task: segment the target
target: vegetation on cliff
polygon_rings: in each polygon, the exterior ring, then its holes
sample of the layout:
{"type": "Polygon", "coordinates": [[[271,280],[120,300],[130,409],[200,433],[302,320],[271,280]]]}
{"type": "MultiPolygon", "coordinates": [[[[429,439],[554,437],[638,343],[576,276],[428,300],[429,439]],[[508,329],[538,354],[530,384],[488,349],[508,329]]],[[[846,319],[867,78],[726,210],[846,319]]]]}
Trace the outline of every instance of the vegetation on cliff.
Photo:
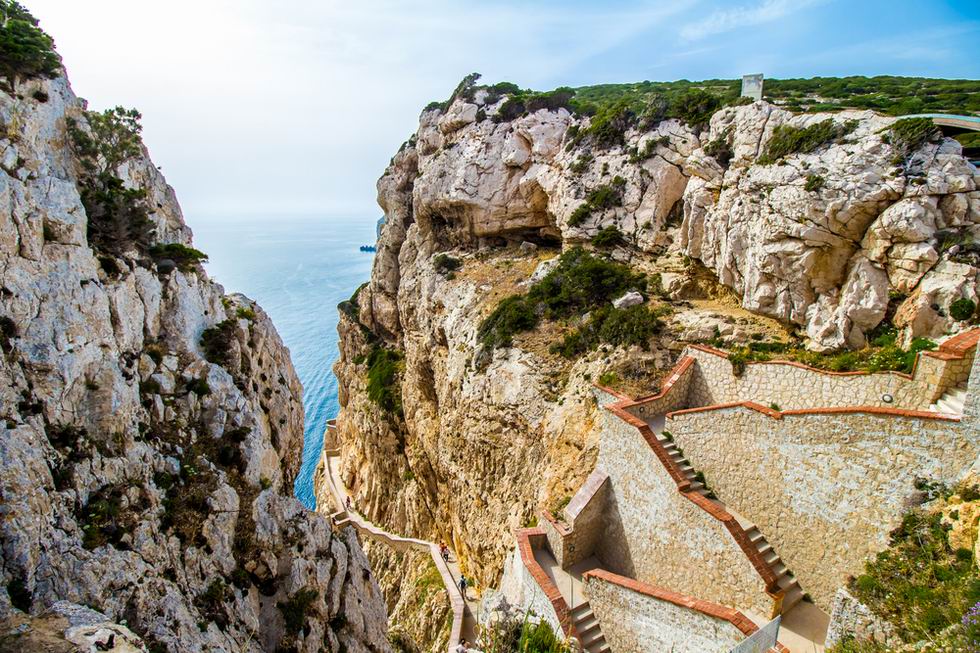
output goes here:
{"type": "MultiPolygon", "coordinates": [[[[950,541],[950,528],[943,518],[943,511],[933,505],[932,509],[915,509],[905,515],[900,526],[891,533],[889,546],[866,564],[864,573],[850,580],[849,589],[854,596],[891,625],[899,640],[911,644],[925,641],[923,651],[969,650],[980,641],[980,582],[973,551],[968,548],[955,548],[950,541]]],[[[837,653],[877,653],[895,649],[880,643],[851,638],[833,649],[837,653]]],[[[938,497],[939,507],[954,494],[954,490],[919,480],[919,487],[929,496],[938,497]]],[[[962,486],[955,489],[958,501],[967,502],[980,499],[980,492],[976,486],[962,486]]]]}
{"type": "Polygon", "coordinates": [[[50,78],[58,77],[61,70],[61,61],[54,49],[54,40],[39,27],[38,20],[23,6],[14,0],[0,0],[0,15],[3,19],[0,23],[0,76],[3,80],[2,88],[11,94],[15,94],[18,81],[23,79],[50,78]]]}
{"type": "Polygon", "coordinates": [[[487,349],[510,346],[516,334],[534,329],[542,319],[561,320],[587,314],[586,322],[552,347],[552,352],[570,357],[593,348],[604,342],[615,345],[644,344],[661,327],[657,317],[643,305],[622,309],[613,307],[610,302],[627,291],[646,288],[645,275],[634,273],[629,267],[592,254],[581,248],[574,248],[564,253],[555,268],[525,294],[506,297],[481,324],[478,331],[479,342],[487,349]]]}
{"type": "Polygon", "coordinates": [[[70,144],[81,169],[78,181],[79,191],[88,219],[88,243],[98,254],[121,256],[134,249],[141,253],[148,251],[154,236],[154,225],[150,222],[145,190],[128,187],[116,172],[122,164],[142,154],[140,115],[138,111],[117,106],[103,112],[85,112],[84,122],[71,118],[67,119],[70,144]]]}

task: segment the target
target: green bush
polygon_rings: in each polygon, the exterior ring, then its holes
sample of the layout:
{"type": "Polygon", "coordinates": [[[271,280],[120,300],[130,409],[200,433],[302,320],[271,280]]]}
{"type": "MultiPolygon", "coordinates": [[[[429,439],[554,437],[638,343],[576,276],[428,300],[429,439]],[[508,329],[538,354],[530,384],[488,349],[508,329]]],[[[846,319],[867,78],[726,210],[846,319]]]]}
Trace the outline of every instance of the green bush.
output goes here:
{"type": "Polygon", "coordinates": [[[381,347],[375,347],[367,357],[368,375],[367,390],[369,399],[384,410],[390,413],[401,414],[402,407],[400,387],[396,381],[401,368],[402,356],[399,352],[381,347]]]}
{"type": "Polygon", "coordinates": [[[806,180],[804,190],[808,192],[815,192],[823,188],[825,180],[821,175],[813,174],[808,174],[806,180]]]}
{"type": "Polygon", "coordinates": [[[537,326],[539,319],[531,303],[523,296],[514,295],[506,298],[500,302],[493,312],[481,323],[478,333],[478,337],[481,343],[488,348],[505,347],[511,347],[514,334],[534,329],[537,326]]]}
{"type": "Polygon", "coordinates": [[[3,15],[3,19],[0,23],[0,74],[6,82],[5,89],[12,95],[16,93],[16,85],[21,79],[54,78],[60,75],[61,67],[61,59],[55,52],[53,39],[38,27],[39,23],[24,6],[12,0],[0,0],[0,11],[3,15]]]}
{"type": "Polygon", "coordinates": [[[599,231],[591,240],[593,246],[600,248],[608,248],[618,246],[625,243],[624,234],[615,226],[607,226],[599,231]]]}
{"type": "Polygon", "coordinates": [[[234,320],[227,319],[210,328],[203,330],[200,343],[206,360],[222,366],[227,366],[230,362],[231,345],[235,337],[237,326],[234,320]]]}
{"type": "Polygon", "coordinates": [[[633,273],[627,266],[596,257],[577,246],[562,254],[557,265],[543,279],[532,286],[526,295],[515,295],[504,299],[480,325],[477,336],[485,348],[510,347],[514,335],[535,328],[542,317],[549,319],[561,319],[603,307],[626,290],[645,287],[644,275],[633,273]]]}
{"type": "Polygon", "coordinates": [[[909,118],[896,121],[887,131],[883,137],[884,141],[892,146],[895,151],[894,164],[904,164],[909,157],[925,144],[936,140],[941,137],[941,131],[930,118],[909,118]]]}
{"type": "Polygon", "coordinates": [[[584,132],[589,136],[591,136],[596,146],[606,149],[621,145],[625,143],[625,133],[635,122],[636,116],[628,101],[622,100],[602,109],[593,116],[589,128],[584,132]]]}
{"type": "Polygon", "coordinates": [[[760,165],[767,165],[775,163],[792,154],[803,154],[812,152],[828,144],[839,141],[856,127],[856,122],[850,121],[844,124],[838,124],[832,119],[828,119],[803,128],[799,128],[789,125],[780,125],[774,129],[773,133],[766,145],[763,155],[757,160],[760,165]]]}
{"type": "Polygon", "coordinates": [[[277,607],[283,616],[285,632],[290,635],[297,635],[305,628],[308,615],[315,601],[319,595],[317,590],[310,588],[303,588],[286,601],[277,602],[277,607]]]}
{"type": "Polygon", "coordinates": [[[179,243],[168,243],[151,246],[149,250],[150,256],[157,262],[166,259],[173,260],[178,269],[184,272],[192,271],[198,264],[208,261],[208,256],[199,250],[184,245],[179,243]]]}
{"type": "Polygon", "coordinates": [[[734,154],[730,143],[732,130],[733,129],[729,128],[717,138],[710,141],[705,145],[704,150],[707,155],[716,159],[721,166],[727,168],[734,154]]]}
{"type": "Polygon", "coordinates": [[[911,643],[934,637],[943,630],[960,622],[962,616],[980,600],[980,580],[975,573],[972,550],[952,550],[939,512],[929,513],[915,511],[905,514],[901,525],[891,533],[889,547],[865,564],[865,572],[850,582],[850,589],[859,600],[895,626],[897,635],[904,641],[911,643]]]}
{"type": "Polygon", "coordinates": [[[976,310],[976,304],[971,300],[967,298],[961,298],[951,303],[950,308],[950,314],[956,321],[962,321],[970,319],[974,314],[976,310]]]}
{"type": "Polygon", "coordinates": [[[662,324],[658,317],[645,306],[640,305],[622,309],[618,309],[611,306],[603,306],[592,311],[588,323],[568,334],[559,342],[551,346],[550,352],[568,358],[572,358],[587,351],[594,350],[601,344],[616,346],[639,346],[645,350],[649,348],[649,340],[661,330],[662,324]]]}
{"type": "Polygon", "coordinates": [[[604,211],[610,208],[622,206],[622,195],[626,180],[618,176],[613,179],[611,184],[599,186],[592,190],[587,197],[585,202],[574,210],[568,220],[569,226],[579,226],[595,211],[604,211]]]}
{"type": "Polygon", "coordinates": [[[462,262],[459,259],[449,256],[445,253],[441,253],[434,258],[434,268],[439,274],[446,275],[458,269],[462,266],[462,262]]]}
{"type": "Polygon", "coordinates": [[[673,98],[670,105],[669,116],[675,118],[696,129],[700,129],[706,126],[711,117],[721,106],[721,100],[715,95],[700,88],[691,88],[682,92],[673,98]]]}

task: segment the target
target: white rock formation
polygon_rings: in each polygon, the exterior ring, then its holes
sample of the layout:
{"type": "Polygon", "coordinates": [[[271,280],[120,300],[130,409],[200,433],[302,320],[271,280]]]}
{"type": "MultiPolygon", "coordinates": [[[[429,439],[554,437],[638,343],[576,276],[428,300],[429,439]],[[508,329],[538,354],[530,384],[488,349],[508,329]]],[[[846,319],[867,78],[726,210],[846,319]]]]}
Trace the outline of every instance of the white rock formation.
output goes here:
{"type": "MultiPolygon", "coordinates": [[[[352,531],[334,535],[327,521],[305,510],[291,494],[301,460],[303,423],[300,385],[286,350],[265,312],[244,296],[229,297],[196,266],[161,274],[144,252],[100,260],[87,243],[87,215],[79,196],[77,164],[67,144],[66,118],[83,118],[83,106],[63,79],[22,83],[16,98],[0,92],[0,120],[6,140],[0,183],[0,562],[0,619],[15,618],[25,610],[36,617],[61,600],[93,606],[110,622],[122,622],[145,642],[183,651],[271,651],[292,642],[301,651],[387,651],[384,604],[352,531]],[[203,330],[220,325],[223,335],[221,364],[205,360],[200,344],[203,330]],[[283,618],[291,610],[299,613],[299,630],[283,618]]],[[[128,186],[146,191],[158,242],[192,243],[173,192],[144,152],[116,171],[128,186]]],[[[88,623],[70,635],[81,647],[94,636],[88,623]]]]}

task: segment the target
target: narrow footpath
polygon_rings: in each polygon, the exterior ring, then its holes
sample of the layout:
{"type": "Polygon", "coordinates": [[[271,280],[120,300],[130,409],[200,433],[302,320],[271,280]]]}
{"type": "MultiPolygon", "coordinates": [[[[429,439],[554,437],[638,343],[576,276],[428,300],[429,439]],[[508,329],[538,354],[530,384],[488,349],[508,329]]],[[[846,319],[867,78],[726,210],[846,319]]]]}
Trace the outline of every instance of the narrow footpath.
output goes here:
{"type": "MultiPolygon", "coordinates": [[[[345,506],[349,495],[339,474],[339,450],[325,448],[322,455],[325,475],[328,480],[334,510],[331,515],[335,525],[339,527],[349,524],[364,536],[380,540],[397,551],[413,549],[428,551],[443,580],[447,590],[453,612],[453,622],[450,634],[448,650],[453,653],[462,636],[471,647],[475,642],[475,615],[478,608],[478,600],[461,594],[458,583],[461,572],[455,552],[451,550],[448,564],[442,559],[438,544],[420,539],[403,537],[389,532],[369,521],[357,512],[352,499],[352,510],[347,510],[345,506]]],[[[471,594],[473,590],[469,588],[467,594],[471,594]]]]}

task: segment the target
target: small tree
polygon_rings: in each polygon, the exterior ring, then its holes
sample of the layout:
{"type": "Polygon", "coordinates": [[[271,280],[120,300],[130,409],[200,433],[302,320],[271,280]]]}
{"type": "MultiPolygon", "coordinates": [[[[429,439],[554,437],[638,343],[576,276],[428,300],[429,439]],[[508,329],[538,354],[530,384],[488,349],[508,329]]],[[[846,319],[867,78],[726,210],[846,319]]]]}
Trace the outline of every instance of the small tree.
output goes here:
{"type": "Polygon", "coordinates": [[[88,219],[88,240],[93,249],[119,257],[132,247],[143,253],[148,249],[153,239],[154,229],[145,200],[146,192],[141,189],[128,188],[118,174],[119,166],[141,154],[140,122],[141,115],[137,110],[118,107],[101,112],[86,112],[84,124],[72,118],[68,118],[68,130],[72,149],[82,169],[79,179],[79,191],[88,219]]]}
{"type": "Polygon", "coordinates": [[[2,87],[13,95],[19,79],[54,78],[59,75],[61,68],[61,60],[54,50],[54,40],[38,27],[38,22],[25,7],[13,0],[0,0],[0,75],[5,83],[2,87]]]}

